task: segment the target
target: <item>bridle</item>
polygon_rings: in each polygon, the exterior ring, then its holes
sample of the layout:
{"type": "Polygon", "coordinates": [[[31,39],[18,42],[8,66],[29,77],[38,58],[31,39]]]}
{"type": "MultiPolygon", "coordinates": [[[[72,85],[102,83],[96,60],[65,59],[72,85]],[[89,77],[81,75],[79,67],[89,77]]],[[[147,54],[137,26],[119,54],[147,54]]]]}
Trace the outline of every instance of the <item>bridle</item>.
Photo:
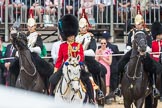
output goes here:
{"type": "MultiPolygon", "coordinates": [[[[135,55],[130,57],[130,59],[134,59],[133,58],[137,57],[137,61],[135,65],[135,71],[133,75],[134,76],[130,76],[128,73],[128,72],[127,70],[126,76],[130,79],[134,79],[132,80],[138,79],[142,77],[142,73],[141,71],[139,76],[136,75],[138,70],[137,70],[139,63],[141,63],[140,61],[141,55],[139,54],[140,50],[139,51],[140,45],[140,44],[142,41],[146,43],[147,46],[147,42],[146,39],[142,38],[138,41],[138,39],[133,41],[135,42],[134,43],[137,47],[137,51],[139,52],[135,55]]],[[[144,34],[145,37],[145,33],[141,31],[139,31],[135,33],[135,37],[137,34],[137,33],[141,33],[144,34]]],[[[128,70],[128,67],[127,68],[128,70]]]]}
{"type": "MultiPolygon", "coordinates": [[[[67,78],[64,74],[63,77],[62,81],[64,79],[66,81],[67,85],[67,87],[64,93],[62,91],[62,87],[60,83],[60,92],[62,96],[62,97],[67,94],[67,92],[70,87],[71,82],[76,81],[78,81],[78,84],[80,84],[80,80],[81,82],[80,77],[79,75],[79,77],[75,77],[72,79],[70,78],[69,71],[70,71],[69,66],[73,66],[75,69],[78,65],[79,66],[81,65],[78,63],[72,63],[68,64],[70,63],[66,64],[67,63],[63,64],[66,66],[67,72],[67,78]]],[[[74,91],[74,93],[71,99],[72,101],[74,97],[77,93],[79,95],[80,99],[82,99],[82,95],[80,90],[78,89],[76,92],[73,88],[72,90],[74,91]]],[[[79,69],[79,71],[80,71],[80,70],[79,69]]],[[[74,74],[75,74],[75,73],[74,72],[74,74]]],[[[77,74],[78,74],[78,73],[77,72],[77,74]]]]}

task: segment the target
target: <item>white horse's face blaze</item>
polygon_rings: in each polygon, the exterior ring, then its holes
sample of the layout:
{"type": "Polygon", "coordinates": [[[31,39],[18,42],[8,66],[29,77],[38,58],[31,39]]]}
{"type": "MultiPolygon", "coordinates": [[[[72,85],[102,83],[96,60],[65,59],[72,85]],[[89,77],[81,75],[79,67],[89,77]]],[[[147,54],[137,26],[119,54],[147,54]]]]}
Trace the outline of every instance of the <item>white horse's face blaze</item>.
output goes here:
{"type": "Polygon", "coordinates": [[[77,58],[71,58],[69,59],[68,60],[68,65],[64,66],[63,68],[64,78],[65,76],[67,81],[68,79],[67,83],[68,81],[70,86],[71,86],[71,90],[72,89],[76,92],[79,90],[80,86],[80,76],[81,68],[79,64],[79,62],[77,58]]]}
{"type": "Polygon", "coordinates": [[[68,68],[69,79],[71,80],[71,85],[70,83],[72,90],[73,88],[76,92],[79,88],[80,83],[79,85],[80,82],[79,81],[80,79],[80,75],[81,69],[79,64],[76,64],[76,66],[74,65],[69,65],[68,68]]]}

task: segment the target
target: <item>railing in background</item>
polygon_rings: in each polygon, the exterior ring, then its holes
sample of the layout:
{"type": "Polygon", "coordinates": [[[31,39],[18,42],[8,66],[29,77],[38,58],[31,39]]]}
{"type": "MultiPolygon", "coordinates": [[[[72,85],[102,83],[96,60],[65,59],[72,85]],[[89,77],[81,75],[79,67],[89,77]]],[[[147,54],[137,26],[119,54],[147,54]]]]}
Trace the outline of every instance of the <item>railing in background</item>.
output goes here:
{"type": "MultiPolygon", "coordinates": [[[[6,5],[1,2],[0,3],[0,20],[1,24],[5,24],[6,21],[9,22],[6,24],[11,24],[11,25],[16,21],[20,21],[20,23],[26,25],[27,21],[28,18],[32,16],[36,19],[38,24],[42,27],[43,26],[47,27],[50,26],[57,26],[57,22],[60,17],[68,13],[70,13],[76,15],[79,20],[81,13],[81,8],[82,8],[86,7],[87,10],[86,10],[89,20],[94,20],[93,24],[95,20],[96,29],[101,28],[106,28],[110,30],[112,36],[115,28],[121,28],[121,26],[126,33],[127,33],[131,27],[130,26],[134,24],[134,18],[137,13],[137,9],[141,8],[140,9],[141,13],[144,17],[146,25],[149,25],[156,20],[161,21],[162,13],[162,4],[161,0],[159,3],[155,0],[140,0],[140,4],[133,2],[138,0],[126,0],[120,0],[122,1],[116,0],[103,0],[104,5],[104,6],[103,10],[102,7],[103,5],[100,5],[100,0],[94,0],[93,4],[90,4],[90,2],[86,4],[84,1],[80,0],[62,0],[65,1],[59,0],[52,0],[54,4],[55,5],[49,6],[51,4],[43,2],[46,0],[20,0],[21,2],[21,8],[16,7],[12,4],[13,0],[3,0],[11,2],[9,3],[7,8],[4,6],[6,5]],[[130,3],[127,8],[123,8],[118,4],[122,3],[126,4],[130,2],[130,3]],[[8,13],[8,21],[5,17],[5,13],[7,13],[8,13]],[[35,6],[33,3],[36,1],[35,6]],[[68,12],[68,9],[72,9],[71,11],[69,10],[68,12]],[[9,10],[6,12],[6,8],[7,9],[9,10]]],[[[5,37],[9,34],[5,33],[5,37]]],[[[20,3],[16,3],[14,4],[18,4],[20,3]]]]}

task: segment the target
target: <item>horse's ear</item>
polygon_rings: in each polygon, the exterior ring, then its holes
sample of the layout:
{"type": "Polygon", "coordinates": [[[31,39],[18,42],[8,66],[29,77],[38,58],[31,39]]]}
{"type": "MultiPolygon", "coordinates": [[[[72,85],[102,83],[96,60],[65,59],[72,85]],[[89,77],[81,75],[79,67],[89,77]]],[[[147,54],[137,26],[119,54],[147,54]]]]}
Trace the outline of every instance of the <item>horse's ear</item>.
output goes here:
{"type": "Polygon", "coordinates": [[[77,61],[80,61],[80,56],[78,54],[77,59],[77,61]]]}
{"type": "Polygon", "coordinates": [[[68,61],[71,61],[73,59],[70,57],[69,56],[68,61]]]}

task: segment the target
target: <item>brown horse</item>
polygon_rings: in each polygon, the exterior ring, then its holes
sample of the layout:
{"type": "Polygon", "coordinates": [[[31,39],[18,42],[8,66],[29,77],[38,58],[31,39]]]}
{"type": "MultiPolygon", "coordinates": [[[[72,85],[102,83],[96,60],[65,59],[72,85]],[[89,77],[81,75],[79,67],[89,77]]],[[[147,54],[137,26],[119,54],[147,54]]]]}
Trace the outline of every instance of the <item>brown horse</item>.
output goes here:
{"type": "Polygon", "coordinates": [[[146,102],[145,107],[148,108],[156,108],[157,106],[157,100],[159,99],[155,98],[153,103],[152,99],[154,99],[149,97],[147,96],[152,96],[152,87],[150,81],[150,77],[148,72],[146,72],[143,66],[142,60],[142,56],[138,53],[142,52],[146,52],[147,45],[145,33],[143,31],[139,31],[135,33],[133,44],[131,55],[130,59],[127,65],[126,71],[122,79],[122,83],[121,81],[122,86],[121,89],[122,89],[122,93],[124,98],[124,104],[125,108],[131,108],[131,104],[134,103],[136,107],[137,108],[142,108],[144,102],[146,97],[146,102]]]}
{"type": "Polygon", "coordinates": [[[42,93],[45,92],[45,85],[43,81],[36,68],[36,67],[32,61],[32,58],[31,53],[27,46],[27,37],[25,33],[15,33],[11,35],[12,37],[11,36],[12,40],[12,43],[18,52],[19,54],[19,65],[20,69],[18,77],[16,82],[16,86],[17,88],[21,88],[27,90],[38,92],[42,93]]]}

